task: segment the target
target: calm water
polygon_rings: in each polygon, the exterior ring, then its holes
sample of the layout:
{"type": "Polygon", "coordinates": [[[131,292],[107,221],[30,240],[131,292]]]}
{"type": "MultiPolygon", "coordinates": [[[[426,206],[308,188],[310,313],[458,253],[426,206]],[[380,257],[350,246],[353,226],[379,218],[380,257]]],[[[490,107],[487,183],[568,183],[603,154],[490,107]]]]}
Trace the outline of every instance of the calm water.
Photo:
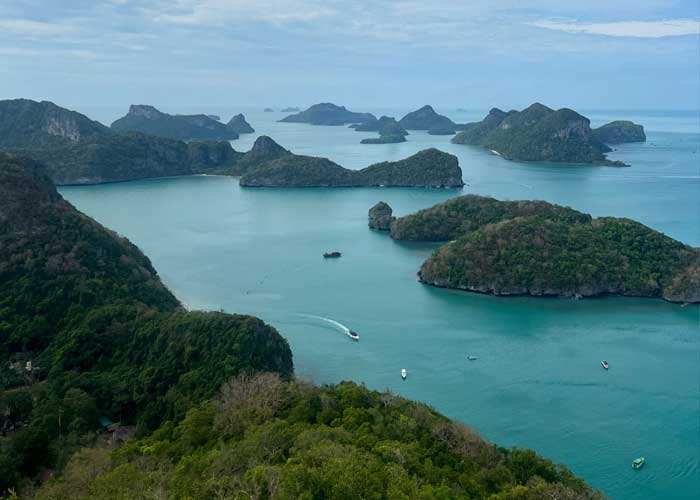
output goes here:
{"type": "MultiPolygon", "coordinates": [[[[632,217],[692,245],[700,245],[700,139],[696,114],[590,112],[594,124],[611,117],[634,119],[647,125],[649,142],[622,146],[611,157],[633,164],[627,169],[513,163],[471,147],[451,145],[448,138],[413,132],[407,143],[396,145],[359,145],[365,135],[346,128],[274,123],[282,114],[247,110],[247,116],[258,133],[267,133],[294,152],[325,156],[354,169],[376,161],[401,158],[431,145],[458,155],[467,185],[463,191],[393,189],[283,190],[241,189],[234,178],[195,177],[62,189],[62,193],[80,209],[135,241],[151,258],[165,281],[189,307],[255,314],[276,326],[292,345],[297,373],[321,383],[351,379],[430,403],[443,413],[468,423],[499,444],[530,447],[564,464],[615,499],[688,499],[700,497],[700,313],[697,307],[683,308],[660,301],[616,298],[582,301],[518,298],[504,299],[429,288],[417,283],[415,273],[434,245],[394,243],[387,235],[367,230],[366,210],[380,199],[388,202],[401,215],[464,193],[488,194],[503,199],[536,198],[570,205],[594,214],[632,217]],[[329,324],[304,315],[316,315],[335,319],[361,333],[361,342],[354,343],[329,324]],[[642,471],[632,471],[631,460],[643,454],[648,460],[642,471]],[[343,258],[326,262],[321,252],[341,249],[343,258]],[[611,362],[608,373],[600,368],[602,358],[611,362]],[[403,382],[398,372],[405,367],[410,375],[403,382]]],[[[247,150],[257,134],[232,142],[236,150],[247,150]]],[[[483,112],[451,114],[459,122],[478,118],[483,112]]]]}

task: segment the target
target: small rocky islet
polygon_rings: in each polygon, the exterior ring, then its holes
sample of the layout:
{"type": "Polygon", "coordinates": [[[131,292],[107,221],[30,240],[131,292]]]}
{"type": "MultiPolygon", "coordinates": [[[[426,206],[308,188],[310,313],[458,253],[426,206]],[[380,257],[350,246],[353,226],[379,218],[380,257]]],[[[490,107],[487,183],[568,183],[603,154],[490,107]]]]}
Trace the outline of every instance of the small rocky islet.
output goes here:
{"type": "Polygon", "coordinates": [[[391,224],[394,219],[392,215],[394,210],[385,201],[380,201],[371,208],[368,213],[368,226],[372,229],[385,231],[389,231],[391,227],[391,224]]]}
{"type": "Polygon", "coordinates": [[[521,295],[582,298],[609,295],[658,298],[677,303],[700,303],[700,250],[684,244],[633,220],[613,217],[594,217],[570,208],[541,201],[503,201],[475,195],[464,195],[400,218],[394,218],[390,207],[383,202],[371,208],[369,214],[369,227],[389,231],[393,240],[447,242],[423,263],[418,274],[420,282],[434,286],[504,296],[521,295]]]}
{"type": "Polygon", "coordinates": [[[392,117],[383,116],[375,123],[367,123],[358,125],[355,129],[358,131],[366,131],[373,130],[379,132],[379,138],[368,138],[361,140],[361,144],[384,144],[405,142],[408,132],[392,117]]]}
{"type": "Polygon", "coordinates": [[[226,126],[228,130],[232,131],[238,134],[245,134],[254,133],[255,131],[251,125],[247,122],[243,114],[237,114],[232,117],[229,121],[226,126]]]}
{"type": "Polygon", "coordinates": [[[508,160],[562,163],[577,163],[606,166],[627,166],[624,162],[607,160],[606,154],[612,150],[606,144],[645,140],[643,127],[630,122],[620,121],[610,123],[595,130],[591,129],[589,119],[568,108],[552,109],[539,103],[535,103],[521,111],[512,110],[507,112],[493,107],[483,121],[466,124],[463,130],[452,139],[452,143],[459,144],[481,146],[508,160]]]}

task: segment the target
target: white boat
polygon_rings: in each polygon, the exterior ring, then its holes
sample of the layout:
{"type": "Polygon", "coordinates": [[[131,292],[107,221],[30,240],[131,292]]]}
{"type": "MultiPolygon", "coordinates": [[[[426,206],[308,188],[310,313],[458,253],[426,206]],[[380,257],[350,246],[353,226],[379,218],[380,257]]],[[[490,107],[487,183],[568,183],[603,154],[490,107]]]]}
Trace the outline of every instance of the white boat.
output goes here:
{"type": "Polygon", "coordinates": [[[348,329],[347,334],[352,340],[359,341],[360,338],[358,334],[355,332],[351,330],[349,330],[348,329]]]}
{"type": "Polygon", "coordinates": [[[407,376],[407,371],[404,367],[402,370],[401,368],[401,378],[405,380],[407,376]]]}
{"type": "Polygon", "coordinates": [[[470,355],[466,357],[468,358],[467,359],[471,361],[477,360],[477,357],[475,356],[470,355]]]}
{"type": "Polygon", "coordinates": [[[610,369],[609,368],[609,365],[607,361],[605,361],[605,360],[601,362],[602,367],[606,370],[610,369]]]}

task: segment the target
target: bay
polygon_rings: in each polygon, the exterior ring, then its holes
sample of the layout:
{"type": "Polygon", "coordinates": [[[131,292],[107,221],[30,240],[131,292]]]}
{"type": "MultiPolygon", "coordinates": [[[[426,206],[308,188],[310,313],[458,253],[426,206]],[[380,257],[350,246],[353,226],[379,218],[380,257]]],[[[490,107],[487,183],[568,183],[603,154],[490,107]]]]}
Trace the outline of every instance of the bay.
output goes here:
{"type": "MultiPolygon", "coordinates": [[[[231,142],[236,150],[247,151],[258,134],[267,134],[295,153],[324,156],[352,169],[378,161],[398,159],[430,146],[458,155],[467,185],[463,190],[367,189],[243,189],[234,178],[201,176],[90,186],[61,188],[61,193],[81,210],[134,241],[149,256],[166,283],[189,308],[254,314],[273,324],[291,342],[297,374],[319,383],[353,380],[429,403],[449,417],[460,419],[502,446],[528,446],[565,465],[616,500],[687,499],[700,497],[700,308],[671,305],[660,300],[612,298],[575,301],[554,299],[498,298],[420,286],[415,273],[436,245],[399,243],[367,228],[367,209],[380,200],[387,201],[399,216],[464,193],[489,195],[501,199],[545,199],[598,215],[628,216],[689,244],[700,246],[700,135],[694,115],[680,112],[588,112],[594,125],[613,118],[631,118],[647,125],[648,142],[618,146],[610,157],[631,163],[631,168],[618,168],[509,162],[477,148],[450,144],[449,137],[412,132],[406,143],[390,145],[359,145],[360,139],[375,135],[346,128],[277,123],[282,114],[246,109],[246,116],[258,133],[231,142]],[[357,343],[319,317],[336,320],[361,334],[357,343]],[[633,471],[630,461],[643,454],[648,460],[643,470],[633,471]],[[324,260],[320,254],[332,250],[343,251],[342,259],[324,260]],[[599,365],[603,358],[611,363],[607,373],[599,365]],[[408,379],[401,380],[400,368],[408,369],[408,379]]],[[[479,119],[485,112],[451,112],[456,121],[479,119]]],[[[199,110],[229,116],[227,109],[199,110]]],[[[383,113],[400,117],[405,110],[387,110],[383,113]]]]}

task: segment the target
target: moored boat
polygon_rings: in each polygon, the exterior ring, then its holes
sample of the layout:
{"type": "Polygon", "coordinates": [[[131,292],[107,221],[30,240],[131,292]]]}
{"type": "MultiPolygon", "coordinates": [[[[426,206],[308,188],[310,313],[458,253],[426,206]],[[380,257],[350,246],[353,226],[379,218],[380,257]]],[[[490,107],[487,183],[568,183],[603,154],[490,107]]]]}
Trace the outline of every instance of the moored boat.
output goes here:
{"type": "Polygon", "coordinates": [[[635,469],[639,469],[643,466],[645,462],[645,458],[644,457],[640,457],[633,460],[632,465],[633,468],[635,469]]]}
{"type": "Polygon", "coordinates": [[[601,363],[602,367],[606,370],[610,369],[609,368],[609,365],[607,361],[603,360],[601,363]]]}
{"type": "Polygon", "coordinates": [[[404,381],[407,377],[407,371],[404,367],[402,370],[401,368],[401,376],[404,381]]]}
{"type": "Polygon", "coordinates": [[[477,357],[476,356],[469,355],[468,354],[467,359],[471,361],[477,360],[477,357]]]}
{"type": "Polygon", "coordinates": [[[326,258],[338,258],[342,256],[341,252],[335,251],[331,252],[327,252],[323,254],[323,257],[326,258]]]}

